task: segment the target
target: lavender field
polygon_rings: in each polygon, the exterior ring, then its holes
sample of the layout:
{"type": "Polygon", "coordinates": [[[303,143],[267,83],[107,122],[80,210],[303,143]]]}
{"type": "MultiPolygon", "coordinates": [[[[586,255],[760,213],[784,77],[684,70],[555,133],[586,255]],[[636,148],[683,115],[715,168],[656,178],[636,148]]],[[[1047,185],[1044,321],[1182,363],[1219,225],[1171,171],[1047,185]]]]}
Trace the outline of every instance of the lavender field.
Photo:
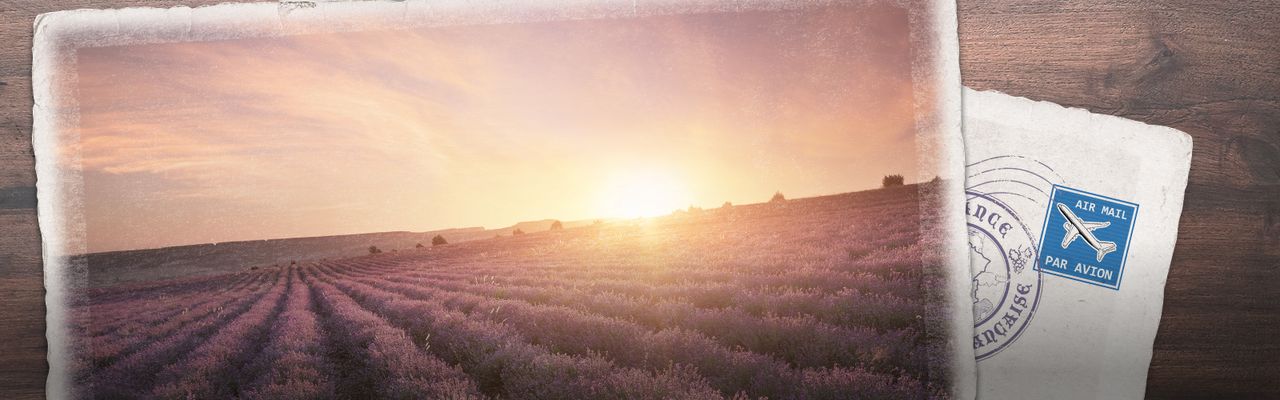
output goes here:
{"type": "Polygon", "coordinates": [[[78,396],[95,398],[296,399],[361,398],[492,399],[909,399],[945,397],[945,381],[930,374],[930,365],[940,362],[927,334],[925,281],[922,266],[917,186],[701,210],[693,209],[646,220],[600,222],[595,225],[481,239],[338,260],[319,260],[230,274],[94,288],[72,311],[78,356],[73,363],[78,396]]]}

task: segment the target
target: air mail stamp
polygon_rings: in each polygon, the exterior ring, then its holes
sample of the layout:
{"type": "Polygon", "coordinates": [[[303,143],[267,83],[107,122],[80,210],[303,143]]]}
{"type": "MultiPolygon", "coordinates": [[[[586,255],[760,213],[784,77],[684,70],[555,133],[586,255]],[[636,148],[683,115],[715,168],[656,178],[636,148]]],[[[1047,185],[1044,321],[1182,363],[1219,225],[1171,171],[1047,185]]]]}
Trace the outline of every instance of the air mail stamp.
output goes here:
{"type": "Polygon", "coordinates": [[[1041,238],[1040,250],[1041,258],[1038,267],[1044,273],[1115,290],[1119,290],[1135,219],[1139,208],[1137,204],[1055,184],[1051,194],[1041,238]]]}
{"type": "Polygon", "coordinates": [[[972,278],[971,296],[975,325],[973,344],[976,357],[980,361],[994,355],[1016,340],[1030,322],[1040,297],[1041,287],[1041,275],[1034,266],[1038,258],[1032,233],[1010,207],[995,197],[969,190],[966,194],[966,216],[972,278]]]}

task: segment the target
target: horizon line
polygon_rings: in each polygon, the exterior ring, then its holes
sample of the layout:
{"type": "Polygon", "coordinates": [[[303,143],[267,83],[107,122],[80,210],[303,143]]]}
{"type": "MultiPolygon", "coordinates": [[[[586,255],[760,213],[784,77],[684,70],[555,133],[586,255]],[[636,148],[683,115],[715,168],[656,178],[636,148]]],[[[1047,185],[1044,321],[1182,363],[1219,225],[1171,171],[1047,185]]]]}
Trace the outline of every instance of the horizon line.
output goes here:
{"type": "MultiPolygon", "coordinates": [[[[352,233],[338,233],[325,235],[303,236],[294,236],[251,239],[239,239],[215,242],[188,243],[145,248],[118,249],[87,252],[68,256],[72,258],[93,255],[157,250],[199,246],[283,240],[293,240],[396,233],[421,234],[426,234],[449,231],[468,230],[494,231],[500,229],[513,228],[522,223],[549,221],[574,222],[599,220],[608,221],[623,221],[649,219],[667,217],[687,208],[679,208],[665,214],[651,216],[629,217],[602,217],[582,218],[569,220],[556,218],[545,218],[519,221],[503,227],[491,229],[482,225],[478,226],[451,227],[420,230],[399,229],[395,230],[356,232],[352,233]]],[[[885,189],[898,186],[880,186],[871,188],[793,198],[787,198],[786,200],[798,200],[865,192],[885,189]]],[[[747,206],[765,204],[772,202],[768,200],[759,202],[735,204],[730,201],[725,202],[738,206],[747,206]]],[[[926,181],[919,182],[904,182],[901,187],[917,185],[926,181]]],[[[705,210],[716,210],[724,205],[701,209],[705,210]]],[[[698,207],[692,204],[688,207],[698,207]]]]}

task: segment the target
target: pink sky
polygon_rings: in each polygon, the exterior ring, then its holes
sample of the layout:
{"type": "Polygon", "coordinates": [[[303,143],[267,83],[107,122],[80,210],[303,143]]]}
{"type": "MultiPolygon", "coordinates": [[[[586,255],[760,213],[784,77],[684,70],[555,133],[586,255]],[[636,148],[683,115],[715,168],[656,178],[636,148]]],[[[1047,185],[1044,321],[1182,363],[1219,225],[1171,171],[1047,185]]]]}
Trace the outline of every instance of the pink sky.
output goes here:
{"type": "Polygon", "coordinates": [[[804,12],[770,12],[481,26],[85,49],[78,52],[80,121],[88,245],[90,252],[238,240],[473,226],[496,228],[524,220],[628,217],[616,194],[637,180],[660,180],[656,207],[719,206],[722,202],[747,203],[766,201],[775,190],[802,197],[874,188],[886,173],[915,177],[910,52],[905,12],[876,6],[804,12]]]}

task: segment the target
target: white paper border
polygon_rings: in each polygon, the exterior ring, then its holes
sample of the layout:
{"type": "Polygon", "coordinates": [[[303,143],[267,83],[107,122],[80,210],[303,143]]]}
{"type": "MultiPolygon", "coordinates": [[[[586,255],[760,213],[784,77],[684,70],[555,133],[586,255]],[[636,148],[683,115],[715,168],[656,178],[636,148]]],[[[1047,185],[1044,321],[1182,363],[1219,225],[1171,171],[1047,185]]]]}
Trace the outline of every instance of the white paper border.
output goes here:
{"type": "MultiPolygon", "coordinates": [[[[66,310],[76,279],[64,275],[70,268],[59,261],[85,250],[66,238],[82,234],[82,216],[63,210],[78,210],[79,192],[79,176],[65,176],[56,165],[77,161],[78,155],[57,152],[59,140],[73,141],[62,128],[76,125],[75,93],[67,88],[75,88],[75,49],[132,44],[200,41],[368,30],[394,30],[437,26],[596,18],[618,18],[657,15],[756,10],[780,10],[871,1],[809,0],[745,0],[729,2],[710,0],[565,0],[561,1],[443,0],[413,0],[397,2],[301,2],[224,4],[206,7],[142,8],[66,11],[40,15],[35,22],[33,57],[33,146],[36,158],[38,211],[45,271],[50,374],[45,389],[50,398],[69,398],[67,315],[66,310]]],[[[953,294],[968,293],[968,261],[964,246],[963,211],[964,154],[960,128],[960,80],[954,3],[942,0],[885,0],[909,10],[913,53],[913,81],[916,86],[917,148],[920,155],[917,181],[941,177],[941,190],[921,202],[946,227],[941,248],[931,258],[942,263],[944,277],[953,294]],[[923,92],[919,86],[926,81],[935,84],[923,92]]],[[[958,296],[951,296],[952,310],[944,310],[949,318],[953,366],[947,371],[955,399],[973,399],[976,381],[970,338],[973,319],[958,296]]]]}

